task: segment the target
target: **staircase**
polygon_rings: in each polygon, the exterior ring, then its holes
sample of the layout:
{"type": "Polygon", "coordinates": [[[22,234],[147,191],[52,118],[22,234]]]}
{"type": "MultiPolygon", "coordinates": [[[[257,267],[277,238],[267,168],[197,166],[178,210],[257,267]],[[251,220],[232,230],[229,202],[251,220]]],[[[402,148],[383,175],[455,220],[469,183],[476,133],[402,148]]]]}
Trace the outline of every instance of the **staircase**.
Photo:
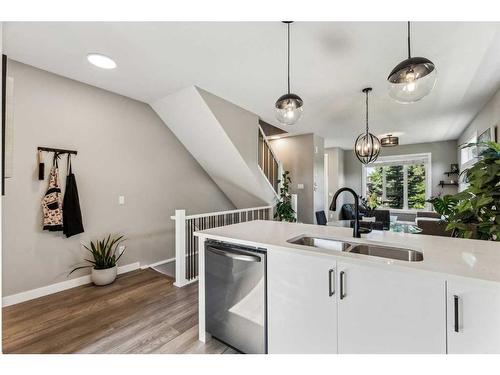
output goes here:
{"type": "Polygon", "coordinates": [[[193,85],[160,99],[151,104],[152,108],[215,182],[237,209],[272,205],[278,200],[278,182],[281,172],[281,166],[269,145],[267,138],[259,125],[258,116],[193,85]]]}
{"type": "Polygon", "coordinates": [[[282,163],[279,162],[270,145],[267,138],[264,133],[264,132],[259,125],[258,153],[258,164],[260,169],[275,192],[279,196],[279,185],[278,181],[281,177],[283,170],[282,163]]]}

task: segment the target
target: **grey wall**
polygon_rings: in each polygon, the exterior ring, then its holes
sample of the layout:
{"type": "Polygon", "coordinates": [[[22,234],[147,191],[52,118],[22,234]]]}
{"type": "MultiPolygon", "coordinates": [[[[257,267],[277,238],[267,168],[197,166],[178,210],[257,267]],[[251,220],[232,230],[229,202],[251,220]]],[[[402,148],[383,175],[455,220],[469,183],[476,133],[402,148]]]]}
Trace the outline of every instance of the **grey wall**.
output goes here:
{"type": "Polygon", "coordinates": [[[297,206],[298,221],[305,223],[314,223],[314,194],[313,190],[314,174],[314,136],[311,134],[287,137],[271,141],[270,144],[278,159],[283,163],[284,169],[290,171],[290,175],[292,180],[291,193],[297,194],[297,206]],[[298,184],[303,184],[305,189],[297,189],[298,184]]]}
{"type": "MultiPolygon", "coordinates": [[[[258,186],[258,190],[254,192],[257,196],[255,200],[251,201],[245,207],[254,207],[272,204],[276,199],[274,190],[267,180],[264,176],[258,165],[258,148],[259,116],[207,91],[197,88],[201,96],[216,118],[252,173],[258,186]]],[[[243,190],[239,188],[239,193],[243,195],[243,190]]]]}
{"type": "MultiPolygon", "coordinates": [[[[453,187],[446,187],[443,189],[438,186],[439,180],[447,180],[443,173],[450,170],[450,165],[457,162],[457,141],[444,141],[440,142],[424,143],[419,144],[403,145],[395,147],[382,148],[380,156],[385,156],[424,153],[431,153],[432,169],[432,196],[439,193],[448,194],[453,194],[457,192],[457,188],[453,187]]],[[[345,186],[351,187],[361,195],[362,165],[356,157],[353,150],[344,150],[344,170],[345,186]]],[[[352,202],[352,199],[346,199],[346,202],[352,202]]]]}
{"type": "MultiPolygon", "coordinates": [[[[334,148],[329,148],[325,149],[325,153],[328,158],[328,191],[327,198],[328,206],[330,205],[334,194],[340,188],[346,186],[344,172],[344,151],[340,148],[336,147],[334,148]]],[[[337,220],[338,218],[339,210],[335,211],[329,211],[329,220],[337,220]]],[[[338,197],[338,207],[341,207],[344,201],[344,193],[338,197]]]]}
{"type": "MultiPolygon", "coordinates": [[[[325,184],[324,177],[325,179],[324,161],[325,157],[324,140],[321,136],[314,135],[313,139],[314,145],[314,179],[313,183],[315,188],[314,187],[313,200],[314,212],[321,211],[325,210],[325,184]]],[[[314,218],[315,221],[315,215],[314,218]]]]}
{"type": "MultiPolygon", "coordinates": [[[[353,150],[344,150],[343,152],[344,168],[343,166],[344,174],[344,182],[346,187],[349,187],[356,191],[359,196],[361,193],[362,165],[361,164],[354,154],[353,150]]],[[[342,204],[345,203],[353,203],[353,199],[349,193],[343,193],[343,200],[342,204]]]]}
{"type": "MultiPolygon", "coordinates": [[[[81,260],[83,253],[80,244],[110,233],[122,233],[128,238],[126,255],[122,258],[121,265],[138,261],[143,265],[174,257],[174,223],[170,218],[176,208],[185,208],[189,214],[230,209],[234,207],[150,107],[146,104],[15,62],[9,61],[9,75],[14,76],[14,176],[6,183],[6,195],[3,200],[3,296],[66,280],[68,271],[81,260]],[[61,234],[42,231],[40,202],[47,187],[47,181],[37,181],[36,146],[60,147],[79,150],[73,164],[79,191],[85,229],[85,233],[66,239],[61,234]],[[125,205],[118,205],[118,195],[125,195],[125,205]]],[[[46,155],[46,175],[51,163],[50,158],[46,155]]],[[[64,182],[65,161],[59,172],[64,182]]],[[[87,271],[73,273],[72,277],[79,277],[87,271]]]]}
{"type": "Polygon", "coordinates": [[[246,162],[252,166],[257,167],[258,163],[258,133],[259,119],[257,115],[242,108],[228,101],[202,89],[197,88],[200,94],[227,134],[246,162]]]}

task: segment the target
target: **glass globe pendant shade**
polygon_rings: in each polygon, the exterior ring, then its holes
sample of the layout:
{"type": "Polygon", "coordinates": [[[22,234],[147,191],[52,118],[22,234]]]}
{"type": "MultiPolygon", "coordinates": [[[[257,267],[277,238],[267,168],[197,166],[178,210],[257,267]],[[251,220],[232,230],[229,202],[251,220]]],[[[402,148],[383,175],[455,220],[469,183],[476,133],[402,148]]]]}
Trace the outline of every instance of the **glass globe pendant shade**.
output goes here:
{"type": "Polygon", "coordinates": [[[416,102],[426,96],[431,92],[435,85],[437,77],[435,65],[428,59],[421,57],[412,57],[398,64],[391,72],[388,77],[389,95],[398,102],[403,104],[416,102]]]}
{"type": "Polygon", "coordinates": [[[364,164],[368,164],[375,161],[379,157],[381,147],[379,139],[374,135],[368,132],[358,135],[356,140],[354,150],[357,157],[360,162],[364,164]]]}
{"type": "Polygon", "coordinates": [[[282,96],[278,99],[275,105],[276,111],[276,118],[280,123],[288,125],[292,125],[296,123],[301,117],[303,113],[303,102],[301,98],[297,95],[289,93],[282,96]]]}

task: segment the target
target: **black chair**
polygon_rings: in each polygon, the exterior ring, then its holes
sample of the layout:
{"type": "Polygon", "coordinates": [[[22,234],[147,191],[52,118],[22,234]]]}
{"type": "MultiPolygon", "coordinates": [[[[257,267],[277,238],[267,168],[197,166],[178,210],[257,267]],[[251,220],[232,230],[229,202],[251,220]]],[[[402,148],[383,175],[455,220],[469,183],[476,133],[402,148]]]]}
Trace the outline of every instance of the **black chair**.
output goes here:
{"type": "MultiPolygon", "coordinates": [[[[365,216],[366,217],[375,217],[375,222],[380,224],[376,226],[382,225],[382,228],[379,230],[389,230],[390,226],[390,211],[388,210],[376,209],[378,210],[372,210],[367,212],[365,216]]],[[[375,229],[379,229],[377,228],[372,228],[375,229]]]]}
{"type": "MultiPolygon", "coordinates": [[[[339,220],[354,220],[355,218],[354,204],[348,203],[342,206],[339,216],[339,220]]],[[[359,208],[359,217],[360,219],[366,214],[366,210],[360,203],[359,208]]]]}
{"type": "Polygon", "coordinates": [[[316,217],[317,225],[327,225],[327,220],[326,216],[325,211],[318,211],[315,213],[316,217]]]}

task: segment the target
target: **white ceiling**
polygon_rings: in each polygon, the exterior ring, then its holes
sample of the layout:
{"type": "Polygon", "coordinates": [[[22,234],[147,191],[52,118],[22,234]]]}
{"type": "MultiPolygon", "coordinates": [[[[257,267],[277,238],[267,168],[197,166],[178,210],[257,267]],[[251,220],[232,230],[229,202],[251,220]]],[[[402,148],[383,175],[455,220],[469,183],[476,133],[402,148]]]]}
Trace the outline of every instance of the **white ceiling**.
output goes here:
{"type": "MultiPolygon", "coordinates": [[[[292,133],[314,132],[324,137],[327,145],[351,148],[354,140],[364,127],[364,97],[360,90],[366,86],[372,86],[370,125],[375,134],[399,133],[401,143],[405,144],[457,138],[468,123],[500,86],[500,23],[443,23],[419,22],[412,25],[412,50],[414,56],[425,56],[437,64],[438,80],[433,92],[421,101],[410,105],[400,105],[388,97],[385,79],[392,68],[406,57],[406,22],[380,22],[297,22],[292,24],[291,57],[292,91],[302,97],[305,103],[303,120],[286,130],[292,133]]],[[[4,51],[10,58],[55,73],[149,103],[187,86],[196,85],[257,114],[265,121],[280,126],[274,118],[274,102],[286,89],[286,27],[280,22],[201,23],[171,22],[128,23],[124,22],[89,23],[4,23],[4,51]],[[119,66],[114,70],[102,70],[90,65],[85,58],[88,52],[98,52],[112,57],[119,66]]]]}

